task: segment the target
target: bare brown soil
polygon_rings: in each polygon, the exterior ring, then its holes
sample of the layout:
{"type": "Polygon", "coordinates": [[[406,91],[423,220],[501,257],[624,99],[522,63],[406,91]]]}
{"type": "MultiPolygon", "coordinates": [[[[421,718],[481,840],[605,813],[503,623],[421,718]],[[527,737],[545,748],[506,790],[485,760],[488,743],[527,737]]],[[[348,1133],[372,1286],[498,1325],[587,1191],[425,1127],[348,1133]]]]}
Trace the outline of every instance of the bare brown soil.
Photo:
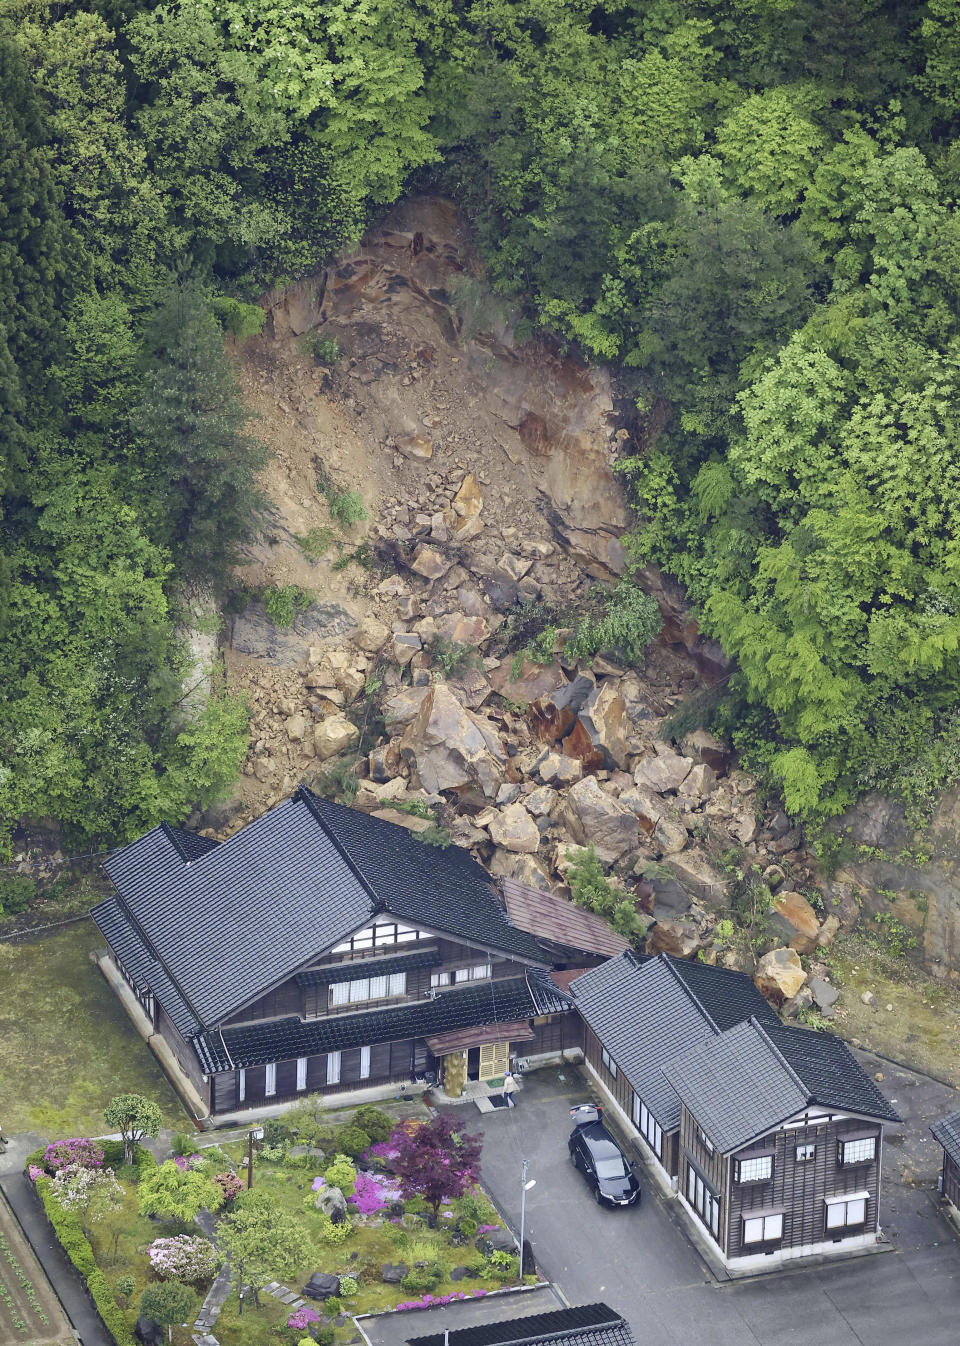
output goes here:
{"type": "Polygon", "coordinates": [[[58,1299],[44,1271],[21,1232],[20,1227],[5,1198],[0,1192],[0,1346],[42,1346],[47,1343],[73,1343],[71,1329],[58,1299]]]}

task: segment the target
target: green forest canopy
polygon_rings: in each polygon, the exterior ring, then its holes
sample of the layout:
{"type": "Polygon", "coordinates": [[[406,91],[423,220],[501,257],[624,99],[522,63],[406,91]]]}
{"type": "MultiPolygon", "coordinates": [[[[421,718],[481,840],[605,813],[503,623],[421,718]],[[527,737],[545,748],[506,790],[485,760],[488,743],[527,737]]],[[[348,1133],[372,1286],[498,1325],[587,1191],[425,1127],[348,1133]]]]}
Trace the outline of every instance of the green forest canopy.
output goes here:
{"type": "Polygon", "coordinates": [[[472,0],[305,0],[297,6],[222,0],[152,6],[132,0],[0,0],[0,432],[3,500],[0,749],[0,816],[5,835],[21,814],[56,816],[75,840],[119,842],[162,817],[179,818],[233,779],[246,747],[246,710],[220,691],[198,717],[180,706],[186,656],[177,631],[185,583],[223,584],[238,547],[256,530],[258,445],[247,433],[218,319],[269,286],[314,270],[405,189],[449,191],[472,221],[495,287],[525,304],[529,319],[617,368],[638,409],[638,451],[623,463],[639,513],[631,548],[681,578],[707,631],[720,638],[740,669],[713,715],[751,763],[781,787],[788,809],[812,819],[839,811],[865,787],[893,788],[917,806],[960,769],[960,227],[960,0],[472,0]]]}

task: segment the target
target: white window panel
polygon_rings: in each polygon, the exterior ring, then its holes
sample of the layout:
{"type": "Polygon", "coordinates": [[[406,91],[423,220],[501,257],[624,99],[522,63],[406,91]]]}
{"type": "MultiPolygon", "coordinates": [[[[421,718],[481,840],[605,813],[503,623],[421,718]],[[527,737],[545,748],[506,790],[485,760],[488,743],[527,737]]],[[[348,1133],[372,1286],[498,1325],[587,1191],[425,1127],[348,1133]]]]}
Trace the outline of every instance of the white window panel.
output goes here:
{"type": "Polygon", "coordinates": [[[773,1156],[768,1155],[746,1159],[741,1159],[738,1164],[737,1181],[743,1183],[766,1181],[772,1177],[773,1163],[773,1156]]]}
{"type": "Polygon", "coordinates": [[[368,994],[370,999],[377,999],[386,997],[388,993],[388,978],[385,974],[369,978],[369,992],[368,994]]]}
{"type": "Polygon", "coordinates": [[[800,1163],[807,1162],[814,1160],[816,1155],[816,1147],[815,1143],[804,1142],[796,1145],[796,1162],[800,1163]]]}
{"type": "Polygon", "coordinates": [[[615,1063],[606,1048],[601,1047],[601,1056],[602,1062],[613,1078],[617,1077],[618,1071],[615,1063]]]}
{"type": "Polygon", "coordinates": [[[365,1001],[370,998],[370,979],[364,978],[362,979],[352,980],[348,983],[350,1003],[356,1003],[365,1001]]]}
{"type": "Polygon", "coordinates": [[[341,1053],[338,1051],[329,1053],[328,1052],[326,1064],[326,1082],[329,1086],[340,1082],[341,1060],[341,1053]]]}
{"type": "Polygon", "coordinates": [[[450,972],[431,973],[431,987],[449,986],[450,982],[450,972]]]}
{"type": "Polygon", "coordinates": [[[874,1161],[876,1154],[876,1137],[872,1136],[855,1140],[839,1141],[839,1160],[841,1164],[847,1166],[874,1161]]]}
{"type": "Polygon", "coordinates": [[[363,1046],[360,1050],[359,1079],[365,1079],[369,1078],[371,1070],[371,1050],[370,1046],[363,1046]]]}
{"type": "Polygon", "coordinates": [[[471,980],[480,980],[489,979],[492,974],[492,966],[489,964],[476,965],[471,968],[471,980]]]}
{"type": "Polygon", "coordinates": [[[848,1225],[857,1225],[865,1223],[866,1213],[866,1201],[862,1198],[856,1198],[846,1203],[846,1213],[847,1217],[846,1221],[848,1225]]]}
{"type": "Polygon", "coordinates": [[[760,1218],[748,1218],[744,1220],[744,1227],[743,1240],[744,1244],[751,1244],[763,1242],[763,1233],[764,1221],[761,1216],[760,1218]]]}
{"type": "Polygon", "coordinates": [[[827,1229],[843,1227],[846,1222],[846,1207],[845,1203],[831,1203],[827,1208],[826,1225],[827,1229]]]}
{"type": "Polygon", "coordinates": [[[405,995],[406,991],[406,973],[396,973],[389,976],[389,996],[395,996],[405,995]]]}
{"type": "Polygon", "coordinates": [[[399,943],[414,942],[420,939],[420,931],[399,926],[397,927],[396,942],[399,943]]]}
{"type": "Polygon", "coordinates": [[[869,1194],[864,1191],[825,1199],[827,1208],[825,1225],[827,1230],[863,1226],[866,1221],[866,1211],[869,1194]]]}
{"type": "Polygon", "coordinates": [[[335,1007],[344,1005],[349,1003],[350,999],[350,982],[340,982],[332,985],[330,989],[331,993],[331,1005],[335,1007]]]}
{"type": "Polygon", "coordinates": [[[781,1212],[764,1216],[750,1217],[744,1216],[743,1244],[747,1245],[772,1242],[782,1239],[783,1229],[783,1217],[781,1212]]]}
{"type": "Polygon", "coordinates": [[[272,1096],[276,1094],[276,1063],[271,1063],[266,1065],[265,1070],[265,1096],[272,1096]]]}
{"type": "Polygon", "coordinates": [[[298,1091],[306,1089],[307,1065],[307,1057],[302,1057],[297,1059],[296,1087],[298,1091]]]}
{"type": "Polygon", "coordinates": [[[244,1102],[246,1097],[246,1070],[242,1067],[238,1072],[238,1102],[244,1102]]]}
{"type": "Polygon", "coordinates": [[[458,983],[469,981],[470,977],[470,968],[461,968],[455,970],[455,981],[458,983]]]}

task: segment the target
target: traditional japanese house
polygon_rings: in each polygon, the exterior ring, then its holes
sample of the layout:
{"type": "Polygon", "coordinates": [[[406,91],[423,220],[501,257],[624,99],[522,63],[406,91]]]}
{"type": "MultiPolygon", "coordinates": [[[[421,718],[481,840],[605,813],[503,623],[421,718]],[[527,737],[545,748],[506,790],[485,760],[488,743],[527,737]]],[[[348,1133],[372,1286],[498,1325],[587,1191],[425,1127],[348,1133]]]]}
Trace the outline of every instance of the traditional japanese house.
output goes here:
{"type": "Polygon", "coordinates": [[[407,1346],[636,1346],[630,1327],[622,1316],[602,1302],[536,1313],[505,1320],[487,1320],[468,1327],[453,1329],[407,1339],[407,1346]]]}
{"type": "Polygon", "coordinates": [[[551,968],[586,966],[608,953],[609,927],[559,899],[545,898],[554,920],[539,915],[547,943],[512,919],[490,874],[462,849],[427,846],[401,827],[319,798],[303,788],[221,844],[164,824],[110,856],[105,866],[117,892],[92,912],[107,942],[115,981],[126,980],[148,1021],[147,1033],[160,1035],[202,1108],[217,1116],[292,1099],[306,1092],[365,1090],[441,1075],[454,1093],[466,1079],[502,1076],[512,1053],[532,1057],[580,1045],[580,1027],[567,996],[550,978],[551,968]]]}
{"type": "Polygon", "coordinates": [[[951,1217],[960,1223],[960,1111],[955,1111],[931,1125],[930,1131],[942,1148],[943,1158],[940,1180],[940,1189],[951,1217]]]}

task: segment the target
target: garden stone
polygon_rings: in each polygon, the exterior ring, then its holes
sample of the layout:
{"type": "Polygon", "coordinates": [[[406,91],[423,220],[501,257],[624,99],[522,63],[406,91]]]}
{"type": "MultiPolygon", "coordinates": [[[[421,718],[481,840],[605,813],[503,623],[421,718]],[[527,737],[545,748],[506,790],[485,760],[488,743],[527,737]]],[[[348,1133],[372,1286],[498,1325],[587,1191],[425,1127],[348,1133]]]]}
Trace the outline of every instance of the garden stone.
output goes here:
{"type": "Polygon", "coordinates": [[[323,1187],[317,1194],[315,1206],[325,1214],[335,1223],[338,1223],[347,1216],[347,1204],[342,1190],[337,1187],[323,1187]]]}
{"type": "Polygon", "coordinates": [[[465,1266],[457,1266],[450,1272],[450,1281],[457,1282],[465,1278],[469,1277],[471,1273],[469,1268],[465,1266]]]}
{"type": "Polygon", "coordinates": [[[310,1298],[318,1300],[325,1300],[330,1297],[338,1295],[340,1279],[338,1275],[320,1271],[313,1273],[303,1290],[303,1294],[310,1298]]]}
{"type": "Polygon", "coordinates": [[[487,1255],[496,1251],[507,1252],[513,1254],[516,1250],[516,1240],[510,1232],[501,1226],[480,1236],[475,1245],[479,1251],[487,1255]]]}
{"type": "Polygon", "coordinates": [[[163,1346],[165,1339],[165,1330],[161,1325],[141,1315],[137,1320],[134,1330],[134,1335],[146,1346],[163,1346]]]}
{"type": "Polygon", "coordinates": [[[407,1264],[401,1262],[396,1264],[387,1263],[381,1266],[381,1280],[388,1284],[399,1284],[402,1280],[409,1272],[409,1268],[407,1264]]]}

